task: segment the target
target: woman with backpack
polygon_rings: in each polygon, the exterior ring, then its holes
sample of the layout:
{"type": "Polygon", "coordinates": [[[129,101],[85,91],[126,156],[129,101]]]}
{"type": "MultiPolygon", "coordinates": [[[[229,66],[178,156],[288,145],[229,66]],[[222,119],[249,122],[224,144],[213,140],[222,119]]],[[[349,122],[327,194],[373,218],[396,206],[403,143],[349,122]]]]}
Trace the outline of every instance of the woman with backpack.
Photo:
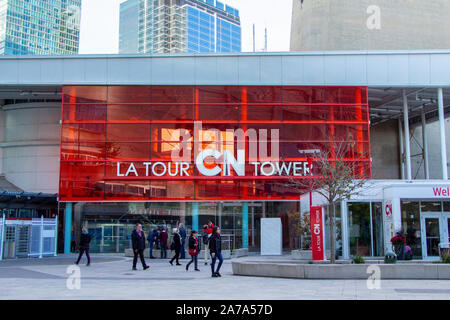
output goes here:
{"type": "Polygon", "coordinates": [[[211,254],[212,260],[211,267],[212,273],[212,277],[221,277],[221,275],[219,271],[223,263],[223,259],[221,251],[221,243],[220,228],[218,227],[214,227],[213,230],[212,234],[209,240],[209,249],[211,254]],[[217,259],[219,259],[219,263],[217,268],[215,271],[215,264],[217,259]]]}
{"type": "Polygon", "coordinates": [[[194,262],[195,269],[193,270],[197,271],[201,271],[198,268],[198,255],[200,251],[200,244],[197,236],[197,232],[194,230],[192,230],[190,235],[188,244],[189,250],[189,255],[191,256],[191,260],[186,266],[186,271],[190,270],[189,269],[189,266],[194,262]]]}
{"type": "Polygon", "coordinates": [[[175,255],[174,256],[169,262],[172,266],[173,265],[173,261],[176,260],[176,264],[177,266],[182,265],[179,263],[179,259],[181,248],[181,237],[179,233],[178,228],[174,228],[173,231],[173,240],[171,246],[171,250],[175,251],[175,255]]]}

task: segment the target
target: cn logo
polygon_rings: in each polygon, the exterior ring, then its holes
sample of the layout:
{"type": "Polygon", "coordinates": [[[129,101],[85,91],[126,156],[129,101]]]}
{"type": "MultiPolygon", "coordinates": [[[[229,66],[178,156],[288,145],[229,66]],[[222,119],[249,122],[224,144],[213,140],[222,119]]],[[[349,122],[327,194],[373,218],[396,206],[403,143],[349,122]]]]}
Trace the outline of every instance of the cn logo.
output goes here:
{"type": "Polygon", "coordinates": [[[392,202],[390,201],[386,201],[385,208],[386,217],[389,219],[392,218],[392,202]]]}
{"type": "Polygon", "coordinates": [[[313,231],[315,235],[320,235],[321,231],[321,225],[319,224],[314,224],[314,228],[313,231]]]}

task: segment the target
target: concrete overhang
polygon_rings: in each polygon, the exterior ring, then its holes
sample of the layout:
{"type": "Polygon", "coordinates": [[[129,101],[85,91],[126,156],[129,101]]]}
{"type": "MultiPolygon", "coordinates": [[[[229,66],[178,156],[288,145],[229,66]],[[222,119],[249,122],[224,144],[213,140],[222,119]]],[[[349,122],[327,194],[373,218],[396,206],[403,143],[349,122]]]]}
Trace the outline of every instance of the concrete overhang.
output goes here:
{"type": "Polygon", "coordinates": [[[402,90],[407,90],[412,121],[424,106],[427,117],[431,122],[436,116],[437,87],[443,87],[446,107],[450,104],[450,50],[434,50],[432,51],[349,51],[327,52],[242,53],[232,54],[182,54],[160,55],[87,55],[65,56],[0,56],[0,100],[15,100],[19,102],[36,101],[56,101],[61,99],[62,85],[248,85],[369,86],[369,101],[372,124],[402,117],[402,90]]]}

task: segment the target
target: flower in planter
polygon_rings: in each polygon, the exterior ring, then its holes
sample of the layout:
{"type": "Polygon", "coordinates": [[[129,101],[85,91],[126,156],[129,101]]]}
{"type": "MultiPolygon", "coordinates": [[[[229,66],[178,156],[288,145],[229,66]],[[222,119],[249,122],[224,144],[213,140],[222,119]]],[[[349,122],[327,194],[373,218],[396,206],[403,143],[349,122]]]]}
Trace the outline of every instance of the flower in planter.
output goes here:
{"type": "Polygon", "coordinates": [[[397,232],[396,234],[397,235],[392,238],[391,239],[391,243],[394,245],[402,245],[406,244],[406,239],[402,234],[401,232],[397,232]]]}

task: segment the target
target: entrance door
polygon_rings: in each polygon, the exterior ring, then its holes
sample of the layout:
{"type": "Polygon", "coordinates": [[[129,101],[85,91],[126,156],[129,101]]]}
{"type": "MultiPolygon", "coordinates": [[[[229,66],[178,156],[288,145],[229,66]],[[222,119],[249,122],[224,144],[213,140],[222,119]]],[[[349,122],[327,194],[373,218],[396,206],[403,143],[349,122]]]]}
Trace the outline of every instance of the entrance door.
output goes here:
{"type": "Polygon", "coordinates": [[[440,246],[447,246],[450,241],[449,237],[450,219],[450,213],[422,213],[421,218],[421,228],[423,233],[422,242],[422,252],[424,259],[435,260],[439,260],[439,250],[440,246]]]}
{"type": "Polygon", "coordinates": [[[102,227],[102,240],[100,248],[100,252],[111,253],[119,253],[124,251],[124,244],[125,236],[124,234],[125,226],[116,224],[112,225],[105,225],[100,226],[102,227]]]}

